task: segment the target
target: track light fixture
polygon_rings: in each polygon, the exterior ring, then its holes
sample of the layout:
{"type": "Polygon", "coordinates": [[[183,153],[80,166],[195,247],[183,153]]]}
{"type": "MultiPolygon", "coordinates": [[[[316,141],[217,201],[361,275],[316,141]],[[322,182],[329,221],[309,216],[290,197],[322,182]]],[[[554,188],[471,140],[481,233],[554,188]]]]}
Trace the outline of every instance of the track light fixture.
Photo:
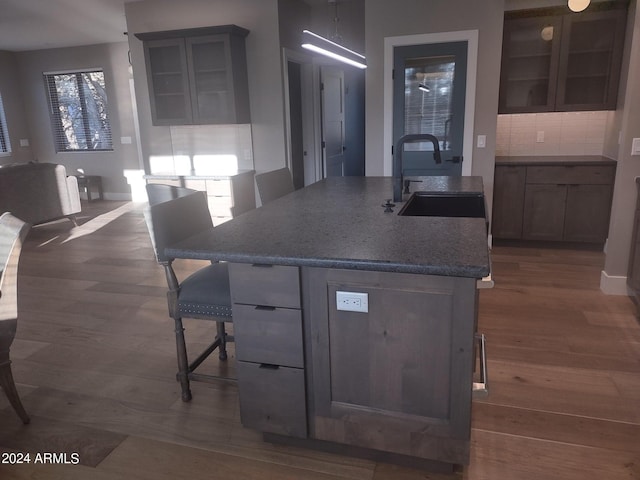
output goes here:
{"type": "Polygon", "coordinates": [[[362,69],[366,69],[366,57],[339,44],[327,39],[308,30],[303,30],[303,38],[302,47],[309,50],[362,69]]]}

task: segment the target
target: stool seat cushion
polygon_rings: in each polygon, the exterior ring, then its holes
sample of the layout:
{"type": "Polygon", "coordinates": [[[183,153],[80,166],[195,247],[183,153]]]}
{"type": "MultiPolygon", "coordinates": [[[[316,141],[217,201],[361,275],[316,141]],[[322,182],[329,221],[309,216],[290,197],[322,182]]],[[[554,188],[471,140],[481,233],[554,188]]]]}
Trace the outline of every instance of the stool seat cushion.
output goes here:
{"type": "Polygon", "coordinates": [[[183,316],[195,315],[201,316],[232,317],[231,306],[228,267],[227,263],[215,263],[201,269],[189,276],[181,283],[178,298],[178,309],[183,316]]]}

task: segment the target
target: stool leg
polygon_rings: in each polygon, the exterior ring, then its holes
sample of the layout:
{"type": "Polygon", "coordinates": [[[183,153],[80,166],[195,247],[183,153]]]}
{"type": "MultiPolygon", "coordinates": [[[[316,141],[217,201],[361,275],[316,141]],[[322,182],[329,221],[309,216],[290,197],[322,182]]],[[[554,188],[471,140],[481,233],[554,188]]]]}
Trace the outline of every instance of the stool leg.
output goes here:
{"type": "Polygon", "coordinates": [[[9,401],[24,424],[30,424],[30,419],[20,400],[14,381],[10,365],[11,361],[5,361],[0,367],[0,385],[5,392],[9,401]]]}
{"type": "Polygon", "coordinates": [[[177,377],[181,385],[182,393],[182,399],[185,403],[192,399],[189,382],[189,368],[184,333],[184,329],[181,318],[176,318],[175,321],[176,346],[177,350],[178,370],[177,377]]]}
{"type": "Polygon", "coordinates": [[[219,359],[223,361],[227,360],[228,356],[227,357],[226,345],[227,341],[226,340],[226,334],[224,322],[217,322],[217,338],[220,339],[220,344],[218,348],[219,352],[219,359]]]}

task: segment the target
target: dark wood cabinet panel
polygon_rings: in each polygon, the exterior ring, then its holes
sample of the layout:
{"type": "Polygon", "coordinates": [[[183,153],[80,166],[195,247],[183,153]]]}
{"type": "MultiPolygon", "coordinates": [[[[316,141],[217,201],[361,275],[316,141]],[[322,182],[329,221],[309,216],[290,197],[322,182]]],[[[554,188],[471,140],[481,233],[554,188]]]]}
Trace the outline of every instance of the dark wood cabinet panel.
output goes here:
{"type": "Polygon", "coordinates": [[[527,167],[523,166],[496,166],[495,170],[494,185],[494,195],[492,221],[492,235],[497,238],[510,239],[520,239],[522,235],[525,184],[527,167]]]}
{"type": "Polygon", "coordinates": [[[321,269],[305,269],[310,295],[306,316],[308,320],[313,382],[310,402],[313,410],[309,412],[312,438],[365,448],[453,463],[469,463],[469,430],[473,365],[476,283],[475,279],[321,269]],[[356,291],[368,294],[369,313],[338,311],[334,299],[336,290],[356,291]]]}
{"type": "Polygon", "coordinates": [[[246,427],[270,433],[302,438],[307,437],[307,417],[303,328],[303,321],[301,308],[299,268],[293,266],[261,265],[229,263],[229,275],[233,313],[235,346],[238,360],[238,386],[242,424],[246,427]]]}
{"type": "Polygon", "coordinates": [[[230,25],[218,27],[210,27],[173,31],[136,34],[144,43],[145,56],[153,125],[209,124],[250,123],[246,59],[244,39],[249,32],[239,27],[230,25]]]}
{"type": "Polygon", "coordinates": [[[604,243],[608,235],[610,213],[616,166],[612,164],[583,165],[551,164],[523,164],[517,165],[496,165],[495,171],[492,234],[495,239],[514,239],[595,243],[604,243]]]}
{"type": "Polygon", "coordinates": [[[291,266],[250,264],[233,264],[229,269],[230,280],[233,284],[242,285],[242,288],[232,290],[231,294],[233,303],[300,309],[300,283],[298,267],[291,266]]]}
{"type": "Polygon", "coordinates": [[[531,184],[570,184],[577,185],[581,184],[592,185],[613,185],[615,174],[615,168],[605,165],[587,166],[579,165],[575,166],[569,165],[558,166],[531,166],[527,167],[527,174],[526,183],[531,184]]]}
{"type": "Polygon", "coordinates": [[[499,113],[513,113],[557,111],[604,110],[615,109],[626,27],[626,4],[608,4],[592,4],[588,10],[580,13],[566,13],[566,8],[508,12],[505,16],[504,26],[499,108],[499,113]]]}
{"type": "Polygon", "coordinates": [[[307,437],[307,418],[304,369],[291,368],[268,364],[262,364],[237,361],[240,410],[243,425],[260,431],[302,438],[307,437]]]}
{"type": "Polygon", "coordinates": [[[249,305],[233,304],[233,317],[234,335],[242,340],[236,344],[236,356],[239,360],[258,363],[266,363],[276,365],[300,368],[304,368],[302,326],[302,315],[300,310],[249,305]]]}
{"type": "Polygon", "coordinates": [[[524,208],[523,231],[523,239],[528,240],[536,240],[559,241],[563,240],[566,196],[566,185],[545,185],[533,184],[526,186],[524,208]]]}
{"type": "Polygon", "coordinates": [[[568,185],[563,238],[566,241],[596,243],[604,243],[608,237],[611,201],[612,201],[612,187],[608,185],[568,185]]]}

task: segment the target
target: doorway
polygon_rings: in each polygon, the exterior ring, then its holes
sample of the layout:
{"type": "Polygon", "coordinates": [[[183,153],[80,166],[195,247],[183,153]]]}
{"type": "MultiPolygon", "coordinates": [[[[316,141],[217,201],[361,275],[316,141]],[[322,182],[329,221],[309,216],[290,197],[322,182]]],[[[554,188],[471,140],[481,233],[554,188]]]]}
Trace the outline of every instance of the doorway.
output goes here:
{"type": "Polygon", "coordinates": [[[287,165],[291,170],[296,188],[309,185],[329,176],[363,176],[365,172],[365,72],[352,67],[343,68],[284,48],[283,52],[284,60],[285,101],[287,165]]]}
{"type": "MultiPolygon", "coordinates": [[[[384,164],[383,173],[387,176],[392,176],[393,152],[394,144],[398,133],[394,131],[394,68],[394,52],[397,47],[415,47],[434,48],[437,54],[414,55],[409,51],[408,58],[438,57],[437,49],[440,44],[466,44],[465,74],[460,74],[464,79],[464,85],[457,87],[464,90],[464,114],[462,119],[458,113],[456,121],[462,125],[461,132],[456,134],[462,138],[462,162],[458,165],[461,175],[471,175],[472,168],[473,136],[478,44],[478,30],[473,30],[390,37],[385,38],[384,47],[384,147],[383,158],[384,164]]],[[[429,68],[434,69],[433,65],[422,65],[417,61],[415,72],[419,73],[428,74],[429,68]],[[424,67],[427,71],[420,72],[424,67]]],[[[444,142],[444,131],[439,141],[444,142]]],[[[455,162],[441,162],[454,165],[455,162]]],[[[423,150],[423,145],[417,147],[423,150]]],[[[447,136],[448,143],[451,136],[447,136]]]]}
{"type": "Polygon", "coordinates": [[[321,80],[322,132],[322,141],[325,177],[344,176],[345,170],[345,108],[344,71],[336,67],[322,66],[320,70],[321,80]]]}
{"type": "Polygon", "coordinates": [[[462,173],[467,57],[467,41],[430,44],[399,46],[394,48],[393,121],[393,134],[394,156],[401,158],[404,175],[435,175],[458,176],[462,173]],[[399,139],[410,134],[427,134],[438,140],[437,144],[430,141],[419,141],[398,145],[399,139]],[[436,162],[433,152],[437,146],[440,151],[440,161],[436,162]]]}

